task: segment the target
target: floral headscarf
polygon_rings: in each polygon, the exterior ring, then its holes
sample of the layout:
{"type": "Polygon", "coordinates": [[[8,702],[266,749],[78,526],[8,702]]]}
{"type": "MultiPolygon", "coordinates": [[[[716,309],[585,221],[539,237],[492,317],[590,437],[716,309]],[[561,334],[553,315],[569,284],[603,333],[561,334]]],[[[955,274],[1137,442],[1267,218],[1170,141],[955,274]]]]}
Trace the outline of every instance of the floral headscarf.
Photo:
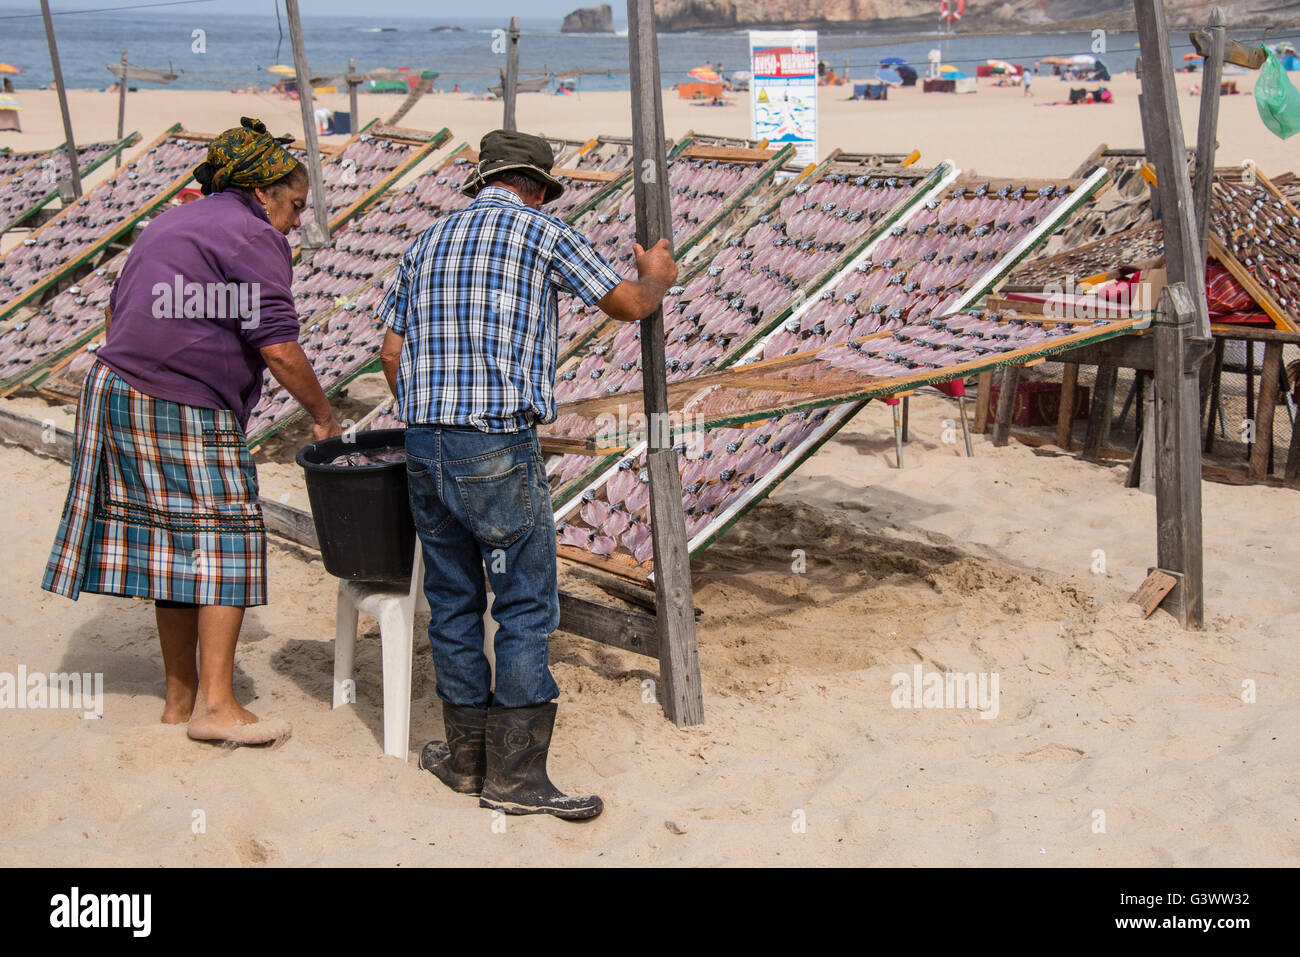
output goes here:
{"type": "Polygon", "coordinates": [[[228,129],[211,141],[205,162],[195,169],[194,175],[201,185],[204,195],[222,191],[229,186],[248,188],[270,185],[288,175],[300,162],[281,145],[292,141],[291,137],[273,137],[261,120],[243,117],[240,127],[228,129]]]}

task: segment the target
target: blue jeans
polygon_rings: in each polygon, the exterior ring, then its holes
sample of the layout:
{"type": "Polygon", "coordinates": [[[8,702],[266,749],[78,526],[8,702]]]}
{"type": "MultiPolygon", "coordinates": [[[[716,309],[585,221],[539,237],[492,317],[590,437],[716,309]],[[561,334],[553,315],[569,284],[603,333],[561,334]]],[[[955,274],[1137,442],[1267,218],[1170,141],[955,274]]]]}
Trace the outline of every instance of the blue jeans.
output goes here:
{"type": "Polygon", "coordinates": [[[425,591],[431,610],[429,630],[439,698],[458,707],[528,707],[550,702],[559,693],[548,666],[549,636],[559,625],[555,527],[545,470],[535,429],[499,434],[448,426],[416,426],[406,429],[407,471],[411,506],[425,561],[425,591]],[[483,651],[482,617],[486,608],[485,565],[494,591],[496,679],[493,690],[489,663],[483,651]]]}

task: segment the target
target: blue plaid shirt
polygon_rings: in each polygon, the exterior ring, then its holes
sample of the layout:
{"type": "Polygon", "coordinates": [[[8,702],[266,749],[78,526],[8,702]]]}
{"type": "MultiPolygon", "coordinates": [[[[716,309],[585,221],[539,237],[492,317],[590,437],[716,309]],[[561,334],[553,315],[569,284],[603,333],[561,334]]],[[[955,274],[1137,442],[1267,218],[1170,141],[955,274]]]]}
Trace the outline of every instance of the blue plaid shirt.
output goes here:
{"type": "Polygon", "coordinates": [[[397,378],[397,413],[404,423],[470,426],[486,432],[509,432],[555,420],[554,383],[558,342],[557,290],[572,294],[593,306],[621,282],[622,276],[570,225],[527,206],[510,190],[489,185],[481,190],[472,204],[435,222],[405,253],[380,307],[381,320],[404,339],[397,378]]]}

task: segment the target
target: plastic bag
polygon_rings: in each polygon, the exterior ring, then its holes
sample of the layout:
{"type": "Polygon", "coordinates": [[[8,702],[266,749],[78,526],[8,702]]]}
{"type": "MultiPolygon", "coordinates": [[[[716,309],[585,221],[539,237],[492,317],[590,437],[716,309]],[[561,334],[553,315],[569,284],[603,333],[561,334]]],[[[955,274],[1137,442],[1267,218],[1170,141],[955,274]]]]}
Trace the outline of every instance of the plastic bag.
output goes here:
{"type": "Polygon", "coordinates": [[[1300,131],[1300,92],[1291,83],[1283,66],[1273,51],[1266,47],[1267,61],[1260,69],[1260,74],[1253,90],[1258,110],[1265,125],[1279,137],[1285,139],[1300,131]]]}

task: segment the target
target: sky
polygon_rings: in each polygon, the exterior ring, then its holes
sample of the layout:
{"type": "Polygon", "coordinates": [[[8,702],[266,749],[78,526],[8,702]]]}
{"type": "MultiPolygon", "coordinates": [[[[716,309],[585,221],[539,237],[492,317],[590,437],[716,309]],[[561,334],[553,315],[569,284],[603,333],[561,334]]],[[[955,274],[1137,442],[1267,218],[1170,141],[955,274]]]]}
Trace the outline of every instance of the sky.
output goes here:
{"type": "MultiPolygon", "coordinates": [[[[474,18],[517,15],[530,18],[561,17],[579,7],[598,5],[594,0],[475,0],[469,7],[461,0],[383,0],[382,7],[384,13],[394,17],[458,18],[470,13],[474,18]]],[[[359,7],[356,0],[300,0],[300,9],[305,17],[312,15],[357,16],[359,7]]],[[[50,0],[53,13],[152,3],[158,0],[50,0]]],[[[273,12],[275,0],[213,0],[209,3],[197,4],[233,14],[273,12]]],[[[29,7],[38,12],[37,0],[21,4],[6,0],[0,6],[6,10],[29,7]]],[[[616,19],[625,19],[625,4],[615,0],[611,3],[616,19]]],[[[159,6],[158,13],[175,13],[183,11],[183,5],[159,6]]],[[[135,12],[148,13],[147,9],[142,8],[135,12]]]]}

